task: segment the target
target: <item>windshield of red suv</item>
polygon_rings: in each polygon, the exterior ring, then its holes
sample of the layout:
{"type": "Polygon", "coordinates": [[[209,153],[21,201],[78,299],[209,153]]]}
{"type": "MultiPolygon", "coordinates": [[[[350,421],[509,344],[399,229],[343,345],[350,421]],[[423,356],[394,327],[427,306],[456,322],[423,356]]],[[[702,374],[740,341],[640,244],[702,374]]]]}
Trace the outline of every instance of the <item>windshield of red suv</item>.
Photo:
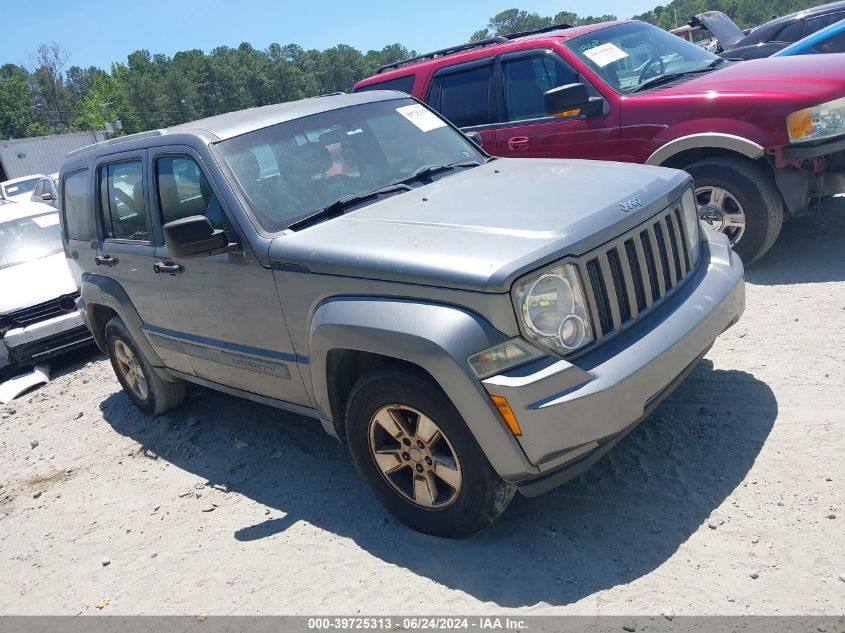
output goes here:
{"type": "Polygon", "coordinates": [[[565,42],[565,46],[578,57],[614,90],[621,93],[633,92],[647,84],[658,83],[660,79],[704,71],[720,62],[721,58],[668,32],[646,23],[632,22],[597,30],[565,42]]]}
{"type": "Polygon", "coordinates": [[[264,230],[271,233],[281,231],[338,201],[378,190],[431,168],[468,163],[483,163],[487,158],[473,143],[428,109],[411,99],[396,99],[365,104],[324,112],[251,132],[220,143],[217,147],[247,199],[253,217],[264,230]]]}

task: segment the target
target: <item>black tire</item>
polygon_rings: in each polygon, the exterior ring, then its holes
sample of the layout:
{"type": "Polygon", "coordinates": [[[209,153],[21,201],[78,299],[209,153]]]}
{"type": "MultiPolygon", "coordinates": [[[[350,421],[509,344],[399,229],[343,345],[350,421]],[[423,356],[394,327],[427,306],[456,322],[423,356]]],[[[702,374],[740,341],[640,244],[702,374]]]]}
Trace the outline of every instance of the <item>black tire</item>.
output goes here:
{"type": "Polygon", "coordinates": [[[347,440],[354,463],[368,486],[385,508],[406,525],[417,531],[446,538],[465,538],[482,531],[504,511],[515,493],[516,487],[502,480],[493,469],[470,431],[449,399],[427,374],[409,367],[388,365],[373,369],[360,378],[352,389],[346,408],[346,426],[347,440]],[[421,412],[433,420],[448,439],[460,464],[462,479],[460,490],[449,507],[434,509],[423,508],[400,494],[389,484],[376,463],[370,448],[370,422],[377,411],[389,404],[406,405],[421,412]]]}
{"type": "Polygon", "coordinates": [[[114,371],[125,393],[141,412],[151,415],[159,415],[181,404],[185,398],[185,381],[167,381],[163,379],[156,369],[152,367],[144,355],[139,350],[124,323],[119,317],[112,317],[105,326],[105,338],[108,354],[114,371]],[[143,399],[135,393],[120,369],[116,358],[115,347],[119,342],[128,347],[137,359],[146,382],[148,395],[143,399]]]}
{"type": "Polygon", "coordinates": [[[692,175],[696,187],[715,186],[728,191],[743,207],[746,217],[746,229],[740,240],[732,246],[745,264],[749,265],[761,258],[773,245],[779,236],[784,217],[783,200],[773,181],[761,168],[750,161],[738,158],[717,157],[700,160],[686,167],[686,171],[692,175]]]}

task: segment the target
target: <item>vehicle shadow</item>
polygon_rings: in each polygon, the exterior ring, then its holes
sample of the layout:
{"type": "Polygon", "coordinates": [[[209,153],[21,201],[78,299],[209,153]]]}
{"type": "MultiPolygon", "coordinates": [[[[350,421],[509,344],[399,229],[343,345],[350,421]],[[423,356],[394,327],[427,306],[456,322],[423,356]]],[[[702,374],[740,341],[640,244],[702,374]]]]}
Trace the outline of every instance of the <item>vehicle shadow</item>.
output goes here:
{"type": "Polygon", "coordinates": [[[343,447],[325,434],[316,422],[206,389],[194,389],[188,403],[167,415],[151,419],[139,414],[120,391],[100,404],[105,419],[117,432],[131,437],[163,459],[216,485],[282,512],[285,516],[238,528],[231,537],[242,542],[271,538],[301,520],[349,539],[374,556],[446,586],[504,607],[570,604],[597,591],[635,580],[660,566],[690,537],[737,486],[741,485],[772,428],[778,408],[770,387],[745,372],[716,370],[707,359],[699,364],[675,394],[585,475],[542,497],[531,499],[518,496],[497,523],[476,538],[460,541],[449,541],[415,533],[391,518],[364,486],[343,447]]]}
{"type": "Polygon", "coordinates": [[[785,224],[778,240],[771,250],[759,261],[746,270],[746,282],[757,285],[782,285],[798,283],[819,283],[845,280],[845,197],[827,199],[825,207],[818,217],[793,221],[785,224]]]}

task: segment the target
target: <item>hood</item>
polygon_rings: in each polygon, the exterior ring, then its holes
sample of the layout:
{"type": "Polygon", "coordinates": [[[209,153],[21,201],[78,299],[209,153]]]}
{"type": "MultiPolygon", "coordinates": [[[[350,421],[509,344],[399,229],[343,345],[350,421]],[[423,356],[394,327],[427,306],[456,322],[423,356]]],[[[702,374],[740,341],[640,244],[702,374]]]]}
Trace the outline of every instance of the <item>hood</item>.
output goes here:
{"type": "Polygon", "coordinates": [[[694,16],[688,25],[694,28],[702,27],[708,30],[715,36],[723,50],[734,46],[743,39],[746,35],[744,31],[730,19],[727,15],[720,11],[708,11],[694,16]]]}
{"type": "Polygon", "coordinates": [[[698,94],[711,96],[731,93],[742,96],[758,95],[794,99],[792,110],[835,99],[845,95],[845,76],[842,72],[842,61],[839,55],[814,55],[758,59],[728,64],[721,68],[703,74],[693,75],[691,79],[679,82],[667,88],[660,88],[653,94],[687,96],[698,94]]]}
{"type": "Polygon", "coordinates": [[[453,173],[430,184],[385,199],[272,241],[269,256],[277,268],[305,266],[310,272],[491,292],[507,292],[516,277],[566,255],[579,255],[623,233],[678,199],[690,177],[676,170],[619,163],[572,160],[520,159],[498,159],[481,166],[453,173]],[[620,204],[638,198],[641,204],[626,212],[620,204]]]}
{"type": "Polygon", "coordinates": [[[34,261],[0,270],[0,315],[36,305],[77,291],[77,287],[71,275],[64,252],[59,253],[34,261]]]}

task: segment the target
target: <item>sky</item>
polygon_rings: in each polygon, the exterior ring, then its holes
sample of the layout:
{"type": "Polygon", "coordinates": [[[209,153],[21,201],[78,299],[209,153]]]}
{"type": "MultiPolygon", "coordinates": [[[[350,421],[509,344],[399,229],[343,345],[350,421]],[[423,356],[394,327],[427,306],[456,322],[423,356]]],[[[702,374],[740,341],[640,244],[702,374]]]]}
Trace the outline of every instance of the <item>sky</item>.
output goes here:
{"type": "Polygon", "coordinates": [[[107,69],[116,61],[125,62],[129,53],[141,49],[172,55],[177,51],[198,48],[207,52],[220,45],[235,47],[246,41],[261,50],[273,42],[298,44],[307,49],[324,49],[341,43],[348,44],[364,52],[397,42],[422,52],[465,42],[473,32],[486,26],[488,18],[507,8],[517,8],[552,16],[564,10],[593,15],[614,14],[621,18],[628,18],[664,3],[659,0],[583,0],[568,3],[545,0],[430,0],[356,1],[322,0],[239,0],[142,0],[138,2],[121,2],[98,0],[40,0],[37,12],[27,0],[0,0],[3,28],[0,38],[0,64],[13,63],[31,67],[31,58],[41,43],[56,43],[69,54],[67,66],[96,66],[107,69]]]}

